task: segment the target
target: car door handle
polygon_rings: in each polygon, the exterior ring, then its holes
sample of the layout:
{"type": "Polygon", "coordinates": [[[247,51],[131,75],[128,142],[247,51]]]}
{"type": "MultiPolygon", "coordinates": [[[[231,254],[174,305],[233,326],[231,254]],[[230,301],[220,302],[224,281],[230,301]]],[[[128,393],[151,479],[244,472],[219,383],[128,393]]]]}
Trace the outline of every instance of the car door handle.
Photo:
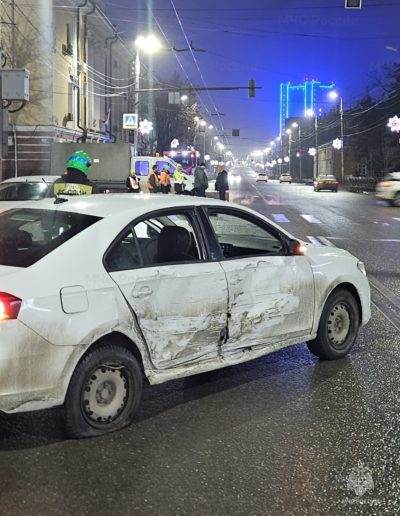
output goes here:
{"type": "Polygon", "coordinates": [[[143,287],[139,290],[137,291],[133,291],[132,290],[131,297],[136,298],[143,298],[148,296],[152,294],[153,292],[153,290],[148,287],[143,287]]]}

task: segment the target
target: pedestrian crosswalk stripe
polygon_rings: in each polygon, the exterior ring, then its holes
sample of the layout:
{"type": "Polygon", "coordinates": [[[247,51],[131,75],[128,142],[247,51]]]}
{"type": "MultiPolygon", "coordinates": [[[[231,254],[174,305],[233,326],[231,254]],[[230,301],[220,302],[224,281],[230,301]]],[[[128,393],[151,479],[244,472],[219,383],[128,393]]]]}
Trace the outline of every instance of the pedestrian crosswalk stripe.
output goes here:
{"type": "Polygon", "coordinates": [[[330,240],[329,241],[326,237],[322,236],[318,236],[318,238],[324,245],[332,247],[336,247],[335,246],[330,240]]]}
{"type": "Polygon", "coordinates": [[[321,221],[312,215],[304,214],[299,215],[307,221],[307,222],[315,224],[321,224],[321,221]]]}
{"type": "Polygon", "coordinates": [[[272,216],[277,223],[286,223],[290,222],[284,214],[272,214],[272,216]]]}
{"type": "Polygon", "coordinates": [[[311,236],[307,236],[307,239],[314,245],[318,246],[322,246],[322,243],[315,237],[311,236]]]}

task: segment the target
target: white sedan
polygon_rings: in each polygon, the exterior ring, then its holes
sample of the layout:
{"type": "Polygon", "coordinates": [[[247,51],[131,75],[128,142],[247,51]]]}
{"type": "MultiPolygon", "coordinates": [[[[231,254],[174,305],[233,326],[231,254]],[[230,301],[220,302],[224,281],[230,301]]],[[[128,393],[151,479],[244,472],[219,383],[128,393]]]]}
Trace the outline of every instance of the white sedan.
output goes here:
{"type": "Polygon", "coordinates": [[[26,201],[39,200],[52,196],[52,184],[61,176],[37,175],[32,175],[30,176],[23,176],[15,177],[5,180],[0,183],[0,209],[6,209],[13,208],[25,204],[26,201]]]}
{"type": "Polygon", "coordinates": [[[123,427],[131,421],[140,403],[143,379],[155,384],[244,362],[292,345],[308,341],[310,351],[322,359],[342,358],[353,347],[359,328],[370,319],[370,290],[362,262],[344,250],[302,243],[268,219],[249,209],[212,199],[181,196],[115,194],[49,199],[0,213],[0,268],[1,282],[0,305],[0,410],[8,413],[36,410],[63,404],[67,434],[77,437],[98,435],[123,427]]]}

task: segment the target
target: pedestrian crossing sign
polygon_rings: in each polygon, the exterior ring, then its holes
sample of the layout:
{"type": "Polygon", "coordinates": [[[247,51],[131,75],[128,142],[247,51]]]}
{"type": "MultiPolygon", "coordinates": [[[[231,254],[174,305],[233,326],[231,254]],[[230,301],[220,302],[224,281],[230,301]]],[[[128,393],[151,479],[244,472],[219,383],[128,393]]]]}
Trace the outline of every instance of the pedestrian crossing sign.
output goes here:
{"type": "Polygon", "coordinates": [[[138,117],[137,113],[124,113],[123,116],[123,129],[130,129],[132,130],[137,129],[138,125],[138,117]]]}

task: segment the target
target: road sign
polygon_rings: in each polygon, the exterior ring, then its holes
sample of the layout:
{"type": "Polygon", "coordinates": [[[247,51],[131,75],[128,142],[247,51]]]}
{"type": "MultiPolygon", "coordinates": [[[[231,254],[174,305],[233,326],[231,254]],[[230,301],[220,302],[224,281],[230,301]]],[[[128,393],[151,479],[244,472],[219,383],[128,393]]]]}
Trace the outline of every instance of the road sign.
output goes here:
{"type": "Polygon", "coordinates": [[[132,130],[137,129],[138,125],[138,114],[136,113],[124,113],[123,116],[123,129],[128,129],[132,130]]]}

